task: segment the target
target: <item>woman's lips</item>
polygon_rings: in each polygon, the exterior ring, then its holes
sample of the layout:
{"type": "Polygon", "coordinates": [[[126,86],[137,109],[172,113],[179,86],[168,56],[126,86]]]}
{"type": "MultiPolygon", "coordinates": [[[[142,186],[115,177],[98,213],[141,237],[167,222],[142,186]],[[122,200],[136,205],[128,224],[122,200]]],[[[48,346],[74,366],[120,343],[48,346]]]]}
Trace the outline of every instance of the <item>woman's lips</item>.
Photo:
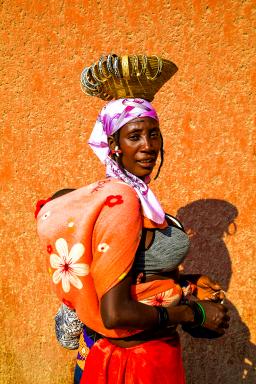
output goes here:
{"type": "Polygon", "coordinates": [[[138,162],[140,166],[144,168],[151,168],[155,166],[156,160],[153,158],[149,158],[151,159],[145,159],[137,160],[137,164],[138,162]]]}

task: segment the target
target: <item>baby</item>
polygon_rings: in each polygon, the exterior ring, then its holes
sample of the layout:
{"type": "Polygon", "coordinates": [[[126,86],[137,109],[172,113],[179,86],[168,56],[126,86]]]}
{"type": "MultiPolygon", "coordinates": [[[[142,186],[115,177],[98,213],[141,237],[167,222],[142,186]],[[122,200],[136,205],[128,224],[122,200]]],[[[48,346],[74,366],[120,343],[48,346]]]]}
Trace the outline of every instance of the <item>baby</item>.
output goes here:
{"type": "MultiPolygon", "coordinates": [[[[162,229],[151,230],[143,229],[141,241],[131,271],[134,283],[131,288],[131,294],[134,299],[151,306],[164,306],[177,305],[183,300],[187,300],[192,294],[197,287],[193,284],[188,282],[186,278],[180,278],[178,267],[183,260],[187,252],[189,244],[188,238],[181,224],[174,217],[168,216],[166,217],[169,227],[162,229]],[[158,283],[161,288],[160,293],[149,295],[148,290],[144,288],[158,283]],[[152,235],[150,244],[147,244],[147,234],[152,235]],[[179,247],[175,246],[179,243],[179,247]]],[[[78,367],[83,368],[86,357],[94,342],[102,336],[88,328],[79,320],[74,309],[70,308],[66,305],[62,304],[55,318],[55,326],[57,339],[62,346],[69,349],[75,349],[79,348],[77,359],[78,367]]],[[[62,189],[56,193],[47,201],[52,200],[75,190],[73,189],[62,189]]],[[[43,205],[43,200],[37,204],[36,216],[43,205]]]]}

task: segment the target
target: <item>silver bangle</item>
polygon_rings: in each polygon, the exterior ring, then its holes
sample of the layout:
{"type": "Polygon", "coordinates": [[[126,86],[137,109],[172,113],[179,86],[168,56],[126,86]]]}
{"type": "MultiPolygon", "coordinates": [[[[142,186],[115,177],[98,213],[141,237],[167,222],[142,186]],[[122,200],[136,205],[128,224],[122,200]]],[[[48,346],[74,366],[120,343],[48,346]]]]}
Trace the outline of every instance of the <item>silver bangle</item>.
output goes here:
{"type": "Polygon", "coordinates": [[[106,57],[104,56],[105,55],[101,56],[100,60],[99,58],[98,67],[99,73],[102,78],[103,79],[107,79],[111,77],[111,73],[110,72],[109,76],[106,76],[103,71],[103,62],[104,62],[106,57]]]}
{"type": "Polygon", "coordinates": [[[84,69],[81,75],[81,83],[87,88],[92,91],[93,91],[97,90],[100,84],[99,83],[95,84],[91,83],[88,79],[88,73],[91,68],[89,67],[88,67],[84,69]]]}
{"type": "Polygon", "coordinates": [[[98,83],[102,83],[104,81],[98,77],[95,72],[95,66],[98,64],[94,63],[91,67],[91,72],[92,76],[96,82],[97,81],[98,83]]]}
{"type": "Polygon", "coordinates": [[[113,67],[113,58],[117,57],[116,56],[114,53],[113,55],[111,54],[107,56],[107,68],[109,72],[109,73],[114,75],[115,73],[113,67]]]}
{"type": "Polygon", "coordinates": [[[117,55],[114,59],[113,67],[114,73],[117,78],[121,79],[122,77],[119,70],[119,58],[117,55]]]}

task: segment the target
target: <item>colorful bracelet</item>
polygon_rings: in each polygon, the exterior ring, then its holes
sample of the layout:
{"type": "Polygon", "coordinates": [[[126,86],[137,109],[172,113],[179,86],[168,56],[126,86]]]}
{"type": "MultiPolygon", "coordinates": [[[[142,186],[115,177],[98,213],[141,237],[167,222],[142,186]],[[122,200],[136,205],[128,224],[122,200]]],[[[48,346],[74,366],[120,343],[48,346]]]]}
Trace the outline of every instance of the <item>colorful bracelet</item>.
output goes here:
{"type": "Polygon", "coordinates": [[[169,322],[169,317],[167,309],[164,307],[158,306],[154,306],[158,312],[158,326],[159,328],[163,328],[167,327],[167,326],[169,322]]]}

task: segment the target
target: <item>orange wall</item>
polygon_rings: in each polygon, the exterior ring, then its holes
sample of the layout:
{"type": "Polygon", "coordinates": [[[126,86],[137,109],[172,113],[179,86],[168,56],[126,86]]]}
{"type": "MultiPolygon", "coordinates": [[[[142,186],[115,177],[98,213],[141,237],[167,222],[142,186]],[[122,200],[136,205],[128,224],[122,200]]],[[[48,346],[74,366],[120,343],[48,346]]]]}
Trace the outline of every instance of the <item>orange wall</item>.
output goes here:
{"type": "Polygon", "coordinates": [[[104,102],[84,95],[80,90],[79,79],[82,68],[97,60],[102,53],[137,53],[158,54],[175,62],[180,69],[157,95],[154,104],[158,110],[165,142],[165,163],[159,179],[153,187],[168,212],[180,215],[190,233],[192,245],[186,267],[210,273],[221,280],[228,292],[228,302],[232,318],[231,329],[224,338],[213,342],[192,340],[187,336],[182,337],[188,384],[212,384],[255,383],[256,330],[255,315],[256,300],[255,243],[255,157],[256,153],[254,124],[255,98],[255,4],[253,0],[201,0],[143,1],[91,0],[5,1],[1,1],[1,74],[2,108],[1,141],[3,148],[0,169],[3,196],[1,200],[1,225],[4,230],[1,240],[2,316],[0,382],[4,384],[67,384],[72,383],[72,373],[75,353],[64,350],[58,346],[54,336],[53,317],[58,307],[58,301],[50,290],[50,284],[36,233],[33,212],[35,202],[63,187],[78,187],[91,182],[104,175],[104,170],[86,144],[98,112],[104,102]]]}

